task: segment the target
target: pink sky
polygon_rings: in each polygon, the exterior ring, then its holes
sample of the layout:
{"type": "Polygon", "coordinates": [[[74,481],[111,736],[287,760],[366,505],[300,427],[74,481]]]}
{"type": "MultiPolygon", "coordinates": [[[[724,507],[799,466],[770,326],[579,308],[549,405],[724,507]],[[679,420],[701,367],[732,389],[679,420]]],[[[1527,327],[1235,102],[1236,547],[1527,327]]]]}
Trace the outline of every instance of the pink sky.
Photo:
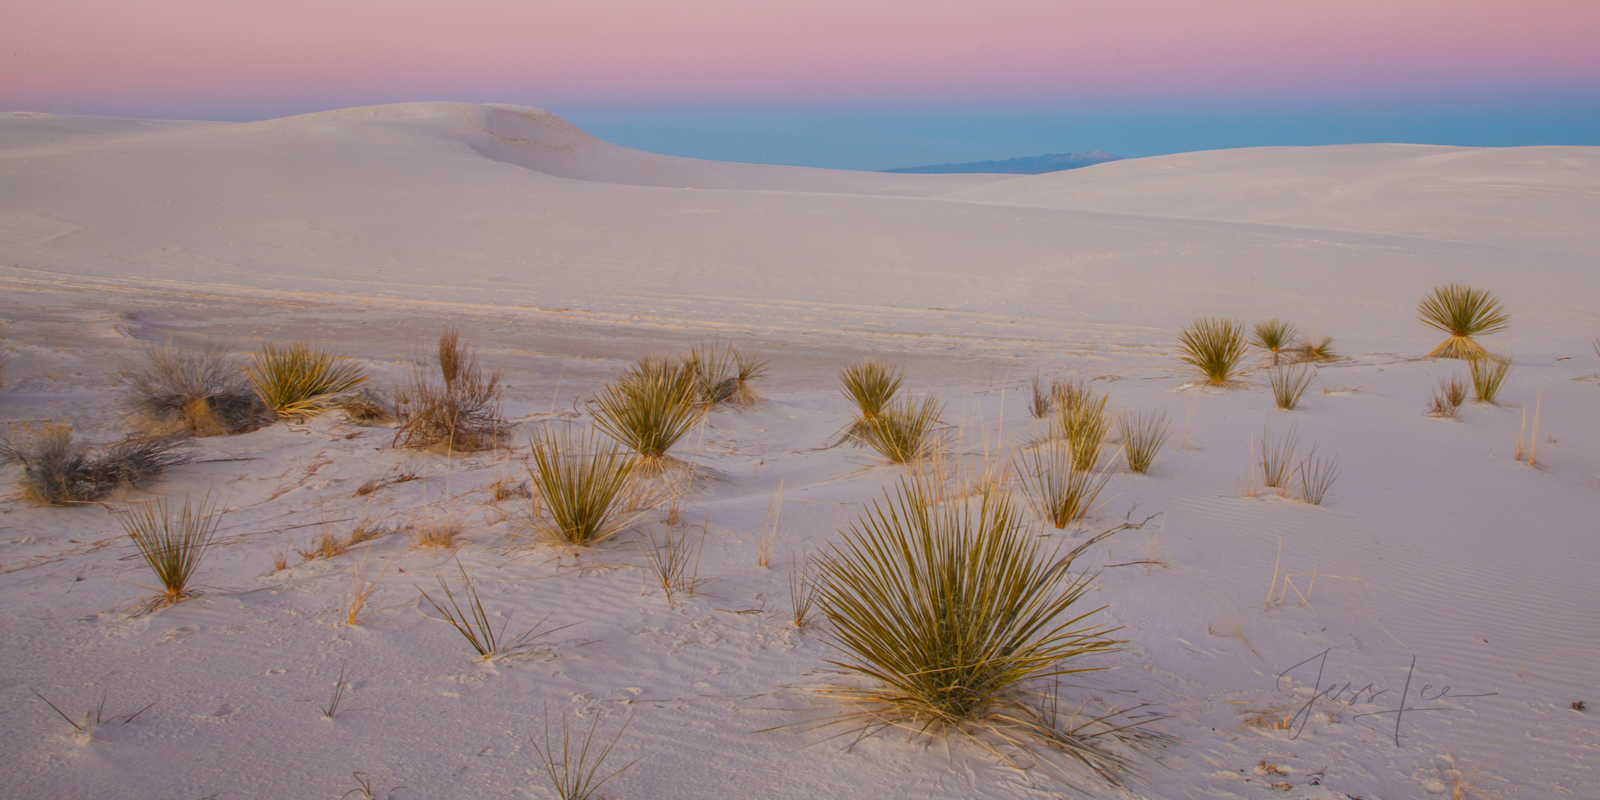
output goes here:
{"type": "Polygon", "coordinates": [[[565,103],[957,101],[1047,102],[1108,98],[1394,97],[1600,88],[1600,0],[963,0],[462,0],[455,3],[383,0],[7,0],[0,31],[0,108],[185,99],[445,99],[503,94],[565,103]]]}

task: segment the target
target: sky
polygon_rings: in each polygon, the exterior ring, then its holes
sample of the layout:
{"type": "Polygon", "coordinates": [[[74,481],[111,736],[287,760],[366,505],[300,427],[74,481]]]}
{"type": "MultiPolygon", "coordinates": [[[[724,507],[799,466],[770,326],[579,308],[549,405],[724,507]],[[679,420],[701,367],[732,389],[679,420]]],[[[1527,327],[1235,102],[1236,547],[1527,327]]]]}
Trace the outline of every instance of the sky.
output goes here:
{"type": "Polygon", "coordinates": [[[271,0],[7,0],[0,32],[0,110],[244,121],[343,107],[422,100],[517,103],[550,109],[597,135],[630,147],[704,158],[870,169],[1100,149],[1124,156],[1243,146],[1380,141],[1489,145],[1600,143],[1600,0],[701,0],[271,0]]]}

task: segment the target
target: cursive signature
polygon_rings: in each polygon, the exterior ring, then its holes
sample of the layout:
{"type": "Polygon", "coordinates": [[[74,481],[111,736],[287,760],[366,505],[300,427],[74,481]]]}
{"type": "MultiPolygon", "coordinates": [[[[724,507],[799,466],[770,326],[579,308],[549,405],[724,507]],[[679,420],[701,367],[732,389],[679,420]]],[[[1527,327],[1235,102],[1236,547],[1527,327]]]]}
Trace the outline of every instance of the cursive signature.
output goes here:
{"type": "MultiPolygon", "coordinates": [[[[1336,682],[1324,687],[1323,680],[1331,647],[1313,656],[1289,667],[1278,674],[1275,685],[1280,693],[1289,694],[1286,686],[1295,680],[1290,674],[1314,663],[1316,670],[1312,696],[1296,710],[1289,723],[1290,739],[1297,738],[1311,717],[1316,704],[1320,701],[1353,705],[1358,702],[1376,703],[1381,696],[1391,695],[1391,689],[1380,689],[1374,681],[1357,686],[1358,681],[1336,682]]],[[[1442,703],[1448,700],[1492,696],[1497,692],[1466,694],[1454,692],[1449,685],[1438,687],[1431,683],[1422,685],[1413,696],[1412,686],[1417,658],[1413,654],[1397,704],[1391,709],[1354,714],[1352,720],[1390,715],[1394,717],[1393,732],[1385,731],[1399,747],[1405,713],[1458,710],[1442,703]]]]}

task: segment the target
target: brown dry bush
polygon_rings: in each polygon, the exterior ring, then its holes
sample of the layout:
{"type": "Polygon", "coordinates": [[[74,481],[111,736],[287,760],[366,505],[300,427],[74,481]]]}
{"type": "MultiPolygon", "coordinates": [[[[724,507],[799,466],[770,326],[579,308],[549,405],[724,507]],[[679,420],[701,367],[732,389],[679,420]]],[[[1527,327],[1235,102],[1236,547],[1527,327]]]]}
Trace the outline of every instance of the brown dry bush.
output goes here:
{"type": "Polygon", "coordinates": [[[120,487],[142,487],[152,482],[168,468],[188,462],[191,457],[182,451],[187,443],[181,439],[126,440],[96,452],[73,438],[71,428],[51,425],[30,441],[20,444],[0,439],[0,463],[17,461],[24,471],[20,486],[24,498],[43,504],[60,506],[99,500],[120,487]]]}
{"type": "Polygon", "coordinates": [[[471,452],[496,447],[506,434],[508,423],[501,415],[500,398],[503,389],[499,373],[485,373],[478,365],[475,355],[460,341],[458,328],[448,327],[440,338],[438,348],[439,380],[422,368],[417,369],[410,386],[398,393],[396,399],[396,415],[400,422],[393,444],[397,447],[441,449],[445,452],[471,452]]]}
{"type": "Polygon", "coordinates": [[[168,346],[148,349],[141,360],[125,365],[119,376],[125,408],[164,432],[186,431],[198,437],[244,432],[271,422],[272,417],[253,389],[248,378],[220,347],[213,346],[198,352],[180,352],[168,346]]]}

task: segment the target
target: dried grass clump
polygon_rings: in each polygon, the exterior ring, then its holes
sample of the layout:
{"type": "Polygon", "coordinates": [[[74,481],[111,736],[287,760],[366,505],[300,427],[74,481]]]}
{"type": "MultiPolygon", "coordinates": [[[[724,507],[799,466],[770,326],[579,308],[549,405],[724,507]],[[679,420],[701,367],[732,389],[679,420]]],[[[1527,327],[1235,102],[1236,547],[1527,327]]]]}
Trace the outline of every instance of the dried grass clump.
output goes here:
{"type": "Polygon", "coordinates": [[[643,519],[651,500],[637,489],[634,480],[640,468],[639,459],[601,441],[591,434],[579,437],[547,429],[534,439],[528,465],[532,485],[548,520],[541,518],[535,528],[552,541],[568,546],[590,547],[631,527],[643,519]]]}
{"type": "Polygon", "coordinates": [[[830,688],[830,694],[850,704],[850,709],[826,721],[855,725],[861,737],[892,727],[930,735],[957,734],[1006,759],[1008,752],[1034,764],[1045,754],[1063,756],[1115,784],[1130,764],[1108,745],[1131,740],[1136,726],[1063,725],[1040,681],[1095,669],[1080,665],[1082,657],[1118,649],[1108,629],[1084,624],[1094,612],[1077,608],[1091,580],[1069,575],[1071,560],[1045,551],[1004,494],[985,494],[979,500],[929,508],[909,481],[897,490],[874,502],[817,563],[817,605],[830,624],[830,643],[841,655],[830,663],[865,682],[830,688]]]}
{"type": "Polygon", "coordinates": [[[1268,374],[1269,385],[1273,394],[1276,406],[1279,410],[1292,411],[1296,409],[1300,400],[1309,388],[1316,375],[1314,368],[1301,364],[1289,366],[1279,366],[1272,369],[1268,374]]]}
{"type": "Polygon", "coordinates": [[[1291,425],[1288,432],[1280,439],[1275,439],[1269,431],[1264,430],[1259,453],[1258,464],[1261,470],[1262,483],[1265,487],[1276,489],[1282,494],[1287,494],[1291,487],[1294,470],[1298,438],[1295,426],[1291,425]]]}
{"type": "Polygon", "coordinates": [[[939,427],[944,405],[931,395],[924,398],[920,404],[908,398],[890,403],[873,416],[859,420],[860,428],[858,439],[893,463],[907,464],[923,460],[941,450],[945,442],[939,427]]]}
{"type": "Polygon", "coordinates": [[[268,342],[259,353],[252,354],[251,363],[244,369],[262,403],[278,418],[302,420],[318,415],[334,404],[338,396],[354,391],[367,379],[358,363],[305,343],[295,343],[282,348],[268,342]]]}
{"type": "Polygon", "coordinates": [[[1474,402],[1495,404],[1503,384],[1511,369],[1510,357],[1491,354],[1486,351],[1480,355],[1468,359],[1469,373],[1474,392],[1474,402]]]}
{"type": "Polygon", "coordinates": [[[1199,370],[1210,385],[1223,386],[1233,383],[1238,365],[1245,353],[1246,348],[1242,322],[1225,318],[1201,318],[1179,333],[1180,359],[1199,370]]]}
{"type": "Polygon", "coordinates": [[[1488,352],[1471,337],[1504,331],[1510,317],[1490,293],[1465,284],[1447,284],[1433,289],[1418,306],[1419,319],[1429,326],[1449,334],[1448,338],[1429,353],[1427,357],[1466,359],[1484,357],[1488,352]]]}
{"type": "Polygon", "coordinates": [[[192,581],[193,575],[212,546],[223,515],[208,497],[193,504],[186,498],[181,507],[174,509],[163,500],[129,507],[122,510],[117,519],[157,578],[159,586],[156,596],[143,603],[142,610],[146,612],[180,602],[196,594],[192,581]]]}
{"type": "Polygon", "coordinates": [[[471,452],[493,448],[501,442],[508,425],[500,413],[501,377],[499,373],[485,374],[478,365],[476,357],[460,340],[458,328],[448,327],[440,337],[437,350],[440,378],[436,379],[421,367],[415,372],[411,384],[396,395],[396,416],[400,423],[393,442],[396,447],[439,449],[444,452],[471,452]]]}
{"type": "Polygon", "coordinates": [[[465,524],[462,518],[453,514],[444,513],[436,515],[425,515],[419,520],[412,523],[408,529],[411,547],[415,549],[448,549],[458,546],[465,531],[465,524]]]}
{"type": "Polygon", "coordinates": [[[644,460],[639,467],[656,473],[680,463],[668,455],[669,450],[698,425],[705,417],[707,406],[701,402],[695,372],[684,364],[661,358],[644,358],[627,370],[616,382],[603,388],[592,402],[596,427],[636,453],[644,460]]]}
{"type": "Polygon", "coordinates": [[[1340,474],[1337,459],[1331,456],[1318,456],[1315,447],[1296,467],[1296,474],[1300,485],[1301,499],[1312,505],[1321,505],[1326,494],[1340,474]]]}
{"type": "Polygon", "coordinates": [[[382,425],[394,422],[397,416],[395,408],[379,394],[367,388],[362,388],[354,392],[338,397],[334,403],[335,407],[346,414],[349,419],[360,424],[369,425],[382,425]]]}
{"type": "Polygon", "coordinates": [[[0,463],[17,461],[24,472],[19,488],[26,499],[46,505],[62,506],[99,500],[121,487],[139,488],[150,484],[168,468],[189,462],[192,457],[183,451],[188,443],[181,439],[168,438],[124,441],[96,453],[73,439],[71,428],[64,426],[49,426],[30,441],[19,445],[0,439],[0,463]]]}
{"type": "Polygon", "coordinates": [[[1292,348],[1299,333],[1295,326],[1274,317],[1264,322],[1257,323],[1254,327],[1250,345],[1270,353],[1273,367],[1280,364],[1280,354],[1292,348]]]}
{"type": "Polygon", "coordinates": [[[1037,374],[1030,383],[1031,393],[1028,399],[1028,409],[1031,416],[1036,419],[1041,419],[1047,416],[1054,409],[1054,402],[1053,397],[1049,389],[1037,374]]]}
{"type": "Polygon", "coordinates": [[[1459,408],[1465,401],[1467,396],[1467,386],[1458,375],[1452,375],[1449,379],[1441,379],[1430,400],[1428,415],[1440,418],[1455,419],[1459,408]]]}
{"type": "Polygon", "coordinates": [[[704,405],[711,407],[725,404],[739,407],[752,407],[761,404],[765,398],[755,390],[753,383],[766,378],[769,373],[767,360],[733,346],[712,342],[692,346],[688,354],[681,359],[681,363],[694,374],[697,394],[704,405]]]}
{"type": "Polygon", "coordinates": [[[1110,475],[1098,469],[1079,469],[1075,462],[1075,452],[1068,443],[1051,439],[1032,449],[1017,454],[1017,471],[1022,481],[1028,500],[1040,517],[1050,522],[1055,528],[1060,529],[1086,516],[1110,475]]]}
{"type": "Polygon", "coordinates": [[[1172,426],[1164,409],[1145,411],[1124,411],[1118,415],[1117,425],[1122,444],[1122,451],[1128,468],[1132,473],[1141,474],[1147,473],[1156,455],[1172,433],[1172,426]]]}
{"type": "Polygon", "coordinates": [[[198,437],[244,432],[271,421],[271,417],[246,378],[220,347],[211,347],[199,352],[180,352],[168,347],[147,349],[142,360],[125,367],[120,376],[125,406],[136,415],[169,432],[184,430],[198,437]]]}
{"type": "Polygon", "coordinates": [[[1290,350],[1290,354],[1298,361],[1322,363],[1332,362],[1340,360],[1341,356],[1332,350],[1333,336],[1321,336],[1314,339],[1309,338],[1300,340],[1290,350]]]}

